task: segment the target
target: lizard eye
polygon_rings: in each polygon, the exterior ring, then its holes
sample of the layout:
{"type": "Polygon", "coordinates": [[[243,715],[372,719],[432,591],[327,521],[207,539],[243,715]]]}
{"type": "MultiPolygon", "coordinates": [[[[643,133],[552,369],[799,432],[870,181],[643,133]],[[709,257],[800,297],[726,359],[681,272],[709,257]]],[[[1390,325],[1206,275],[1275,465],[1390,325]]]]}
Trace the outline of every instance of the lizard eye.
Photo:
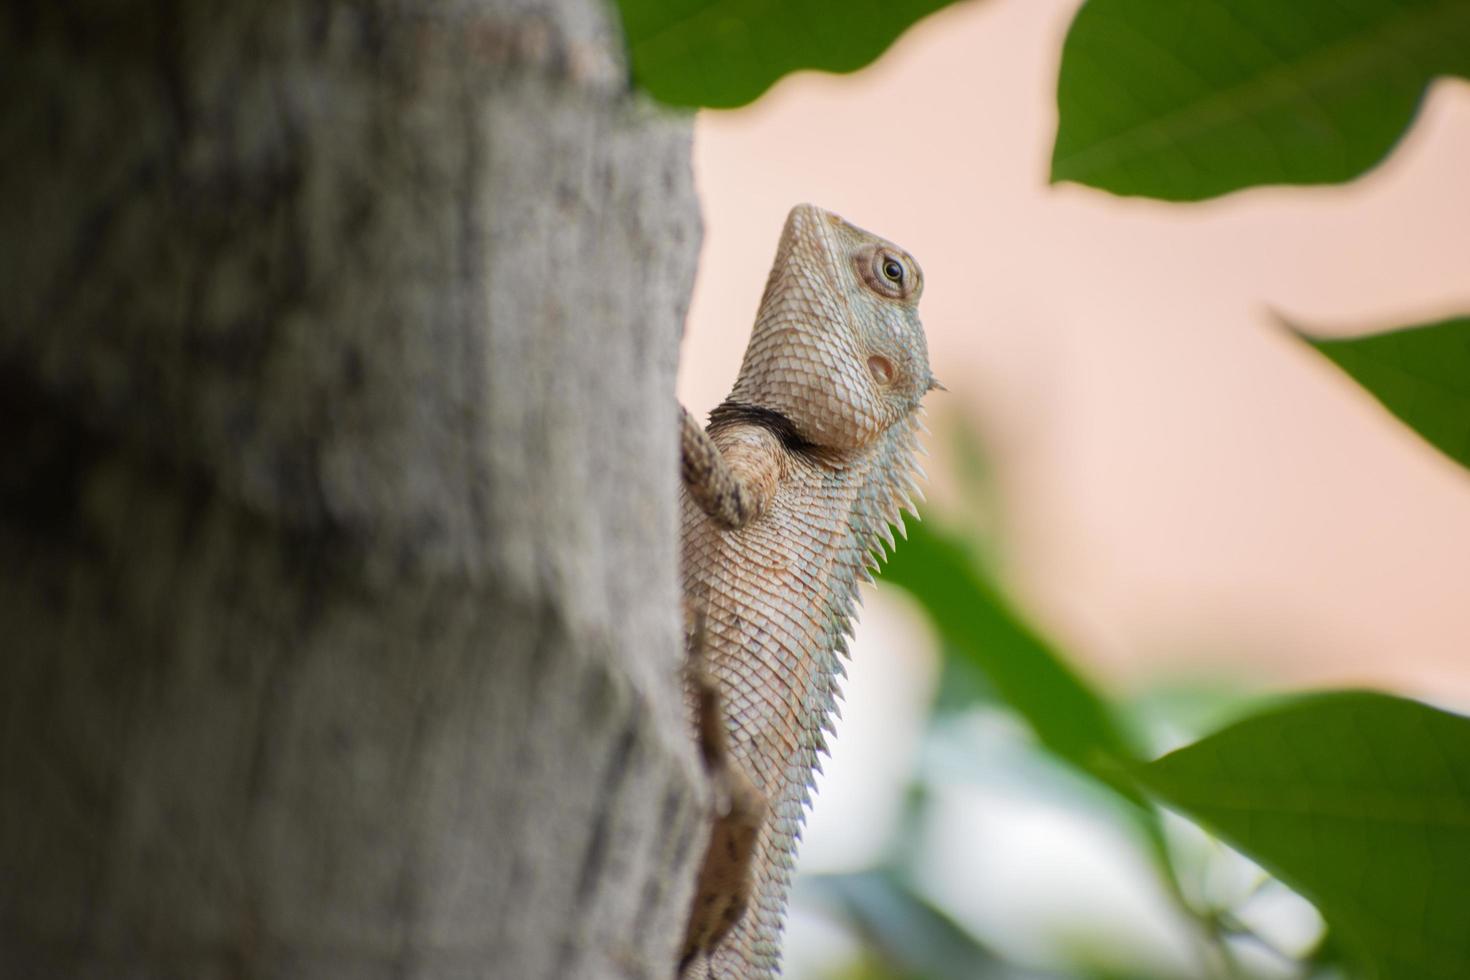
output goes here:
{"type": "Polygon", "coordinates": [[[917,294],[919,275],[911,261],[890,247],[874,246],[859,253],[856,258],[859,273],[867,286],[880,295],[895,299],[907,299],[917,294]]]}

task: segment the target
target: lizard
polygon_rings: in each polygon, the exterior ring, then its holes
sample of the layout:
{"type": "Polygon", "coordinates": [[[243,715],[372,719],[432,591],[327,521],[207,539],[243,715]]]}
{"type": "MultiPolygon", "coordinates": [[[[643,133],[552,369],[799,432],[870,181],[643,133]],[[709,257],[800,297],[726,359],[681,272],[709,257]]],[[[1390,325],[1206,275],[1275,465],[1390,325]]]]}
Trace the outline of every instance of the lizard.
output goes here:
{"type": "Polygon", "coordinates": [[[857,589],[903,532],[902,508],[917,518],[922,397],[936,387],[917,305],[923,290],[923,273],[909,252],[820,208],[802,203],[786,219],[737,381],[704,428],[681,406],[681,574],[686,612],[685,643],[692,663],[688,697],[706,764],[717,777],[714,825],[698,880],[677,972],[681,980],[766,978],[779,974],[781,936],[796,847],[827,732],[832,733],[839,685],[859,597],[857,589]]]}

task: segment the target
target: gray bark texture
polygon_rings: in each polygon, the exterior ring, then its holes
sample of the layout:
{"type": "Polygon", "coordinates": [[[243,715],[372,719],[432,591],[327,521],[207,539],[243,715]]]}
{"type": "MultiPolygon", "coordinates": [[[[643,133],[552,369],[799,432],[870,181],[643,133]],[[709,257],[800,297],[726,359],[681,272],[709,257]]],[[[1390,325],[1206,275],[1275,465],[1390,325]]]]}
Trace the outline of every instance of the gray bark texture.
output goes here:
{"type": "Polygon", "coordinates": [[[630,92],[615,14],[598,0],[30,2],[0,12],[0,865],[0,975],[11,978],[459,978],[670,977],[704,834],[705,797],[679,685],[674,366],[700,236],[689,163],[690,121],[653,111],[630,92]]]}

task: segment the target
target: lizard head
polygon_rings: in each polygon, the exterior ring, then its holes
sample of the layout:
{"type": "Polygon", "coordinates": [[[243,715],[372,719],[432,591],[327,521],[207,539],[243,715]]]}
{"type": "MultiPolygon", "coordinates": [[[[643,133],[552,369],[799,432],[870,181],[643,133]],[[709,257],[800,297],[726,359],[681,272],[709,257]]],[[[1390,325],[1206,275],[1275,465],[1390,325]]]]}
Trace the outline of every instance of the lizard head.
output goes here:
{"type": "Polygon", "coordinates": [[[924,286],[920,267],[905,250],[813,205],[795,206],[787,218],[732,400],[771,409],[785,415],[802,438],[820,447],[855,450],[868,444],[895,423],[910,416],[925,393],[938,386],[929,369],[926,340],[916,307],[924,286]]]}

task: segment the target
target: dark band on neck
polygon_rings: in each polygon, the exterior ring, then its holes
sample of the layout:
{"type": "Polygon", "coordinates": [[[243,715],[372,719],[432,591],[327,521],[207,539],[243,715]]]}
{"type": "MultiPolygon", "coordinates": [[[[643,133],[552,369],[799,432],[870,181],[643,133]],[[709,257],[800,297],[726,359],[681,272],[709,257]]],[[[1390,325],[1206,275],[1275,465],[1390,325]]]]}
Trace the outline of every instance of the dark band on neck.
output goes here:
{"type": "Polygon", "coordinates": [[[709,415],[709,431],[713,433],[738,424],[750,424],[763,427],[775,435],[789,452],[805,455],[815,455],[818,447],[799,434],[794,423],[786,416],[779,412],[765,408],[727,400],[712,410],[709,415]]]}

